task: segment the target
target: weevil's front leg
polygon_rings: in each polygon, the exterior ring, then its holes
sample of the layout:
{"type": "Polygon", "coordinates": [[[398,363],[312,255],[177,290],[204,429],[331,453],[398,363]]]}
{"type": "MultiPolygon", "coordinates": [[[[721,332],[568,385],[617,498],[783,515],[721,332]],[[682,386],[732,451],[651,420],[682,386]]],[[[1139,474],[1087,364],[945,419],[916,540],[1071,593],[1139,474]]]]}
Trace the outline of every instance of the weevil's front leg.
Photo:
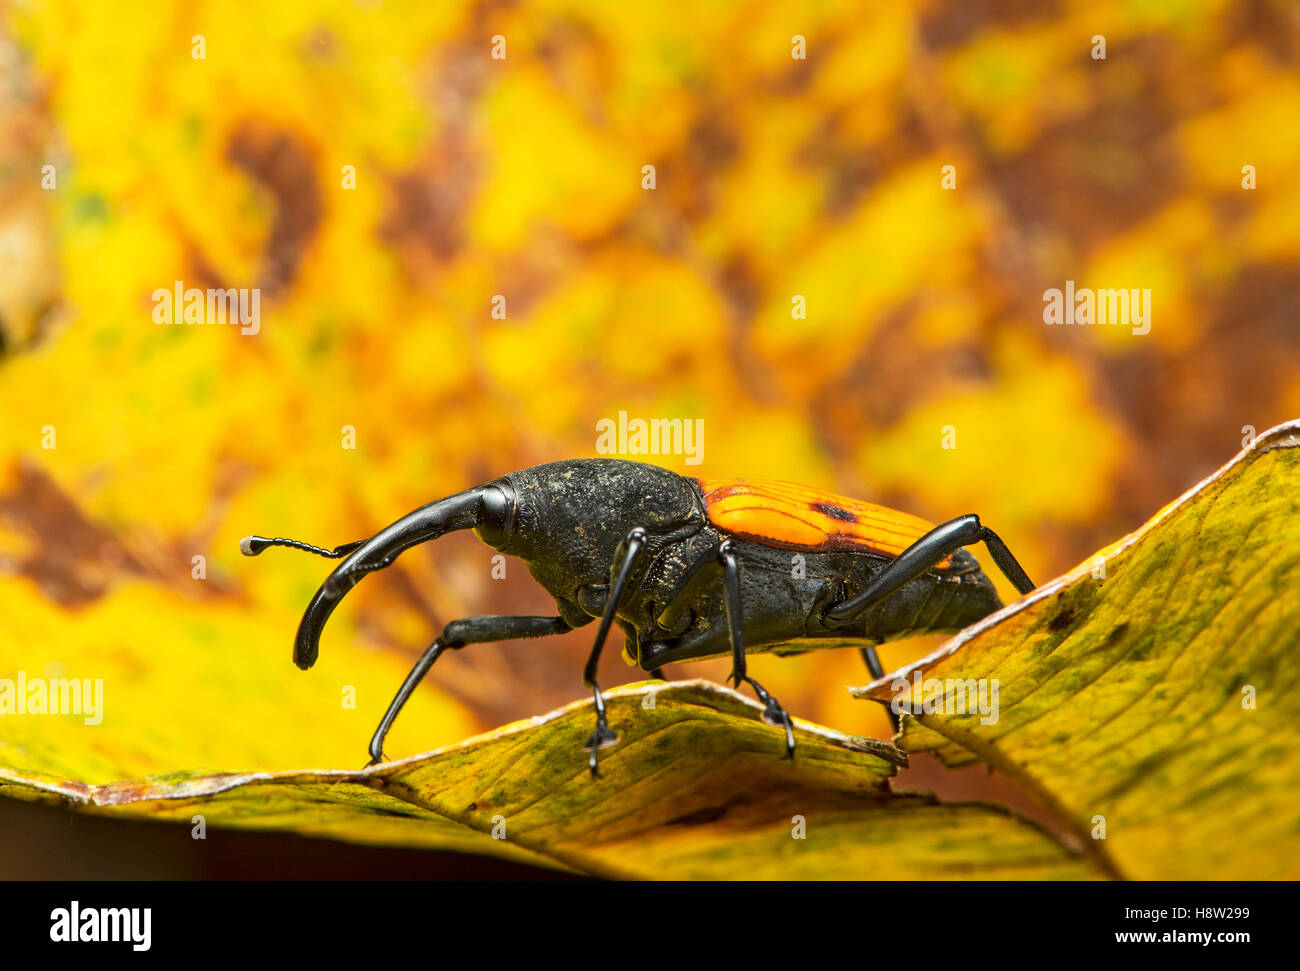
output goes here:
{"type": "Polygon", "coordinates": [[[785,709],[755,680],[748,676],[744,641],[738,563],[731,540],[723,540],[718,549],[718,558],[723,570],[729,631],[733,657],[733,669],[730,678],[738,688],[743,681],[751,685],[760,701],[766,706],[762,717],[770,724],[784,727],[786,736],[786,758],[793,758],[795,746],[791,720],[785,709]]]}
{"type": "Polygon", "coordinates": [[[583,684],[592,688],[597,716],[596,728],[584,748],[590,752],[589,767],[593,777],[598,775],[598,754],[600,749],[616,744],[619,738],[608,726],[604,697],[595,679],[599,660],[620,601],[635,566],[646,546],[648,533],[638,526],[629,532],[616,551],[611,569],[611,581],[595,642],[584,669],[583,684]]]}
{"type": "Polygon", "coordinates": [[[982,541],[986,543],[995,561],[1003,573],[1022,595],[1034,589],[1034,585],[999,537],[991,530],[981,525],[977,516],[972,514],[960,517],[936,527],[917,540],[892,561],[859,593],[826,610],[823,620],[835,624],[849,623],[959,549],[982,541]]]}
{"type": "Polygon", "coordinates": [[[529,638],[566,633],[574,628],[560,617],[518,616],[478,616],[451,621],[439,636],[423,653],[403,682],[384,715],[370,742],[368,767],[386,760],[382,748],[385,737],[406,702],[437,659],[448,649],[456,650],[470,644],[529,638]]]}

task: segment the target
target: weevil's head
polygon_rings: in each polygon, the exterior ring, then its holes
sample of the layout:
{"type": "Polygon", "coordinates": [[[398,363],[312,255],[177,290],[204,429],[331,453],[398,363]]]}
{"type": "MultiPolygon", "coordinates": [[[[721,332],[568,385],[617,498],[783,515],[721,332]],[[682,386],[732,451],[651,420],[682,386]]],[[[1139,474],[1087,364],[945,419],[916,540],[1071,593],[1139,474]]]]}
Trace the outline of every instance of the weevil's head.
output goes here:
{"type": "Polygon", "coordinates": [[[308,669],[315,663],[319,650],[319,640],[325,624],[343,597],[367,574],[388,565],[406,549],[454,530],[474,528],[478,522],[484,502],[484,488],[479,487],[425,505],[396,521],[368,540],[341,548],[333,553],[296,543],[249,537],[241,545],[246,555],[256,555],[270,545],[292,545],[330,556],[351,550],[320,587],[305,611],[295,638],[294,661],[302,669],[308,669]]]}
{"type": "Polygon", "coordinates": [[[273,545],[288,545],[329,556],[347,555],[314,595],[301,620],[295,641],[294,662],[304,670],[316,663],[322,629],[341,599],[364,575],[388,565],[405,550],[454,530],[471,529],[489,546],[523,559],[533,575],[565,607],[581,603],[581,591],[606,582],[619,542],[636,526],[649,533],[651,547],[698,528],[702,520],[699,497],[690,481],[670,471],[641,463],[607,459],[590,459],[559,462],[531,468],[418,508],[365,541],[331,552],[291,541],[249,537],[243,544],[244,553],[252,556],[273,545]]]}

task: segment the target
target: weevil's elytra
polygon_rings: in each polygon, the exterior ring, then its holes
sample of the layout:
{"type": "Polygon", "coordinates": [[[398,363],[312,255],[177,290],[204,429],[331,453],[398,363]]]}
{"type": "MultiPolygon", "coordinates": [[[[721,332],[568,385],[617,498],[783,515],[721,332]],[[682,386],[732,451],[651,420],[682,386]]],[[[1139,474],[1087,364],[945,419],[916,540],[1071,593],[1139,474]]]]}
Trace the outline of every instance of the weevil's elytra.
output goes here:
{"type": "Polygon", "coordinates": [[[970,514],[937,526],[897,510],[784,482],[694,479],[645,463],[615,459],[579,459],[529,468],[418,508],[368,539],[327,550],[292,540],[249,537],[240,546],[254,556],[270,546],[287,546],[342,560],[309,603],[296,635],[293,660],[305,670],[316,661],[322,628],[341,599],[365,574],[387,566],[404,550],[453,530],[470,529],[493,549],[518,557],[557,603],[557,617],[471,617],[451,622],[422,655],[396,695],[370,742],[371,763],[383,760],[382,740],[406,700],[442,652],[472,644],[560,634],[599,620],[584,676],[594,698],[598,722],[587,747],[594,774],[599,750],[616,743],[594,675],[611,627],[624,632],[626,658],[654,675],[665,663],[730,655],[734,683],[748,683],[765,706],[764,719],[784,728],[787,756],[795,751],[790,719],[784,708],[747,674],[746,655],[758,651],[794,652],[858,645],[874,677],[884,674],[872,645],[919,633],[957,631],[1003,606],[991,582],[964,546],[985,542],[1000,569],[1023,595],[1034,586],[999,537],[970,514]]]}
{"type": "MultiPolygon", "coordinates": [[[[741,479],[733,480],[696,480],[703,492],[710,521],[728,534],[753,539],[765,544],[798,550],[859,549],[895,557],[932,528],[933,524],[912,515],[874,504],[832,495],[792,483],[741,479]]],[[[946,569],[952,566],[950,558],[945,558],[935,568],[946,569]]]]}

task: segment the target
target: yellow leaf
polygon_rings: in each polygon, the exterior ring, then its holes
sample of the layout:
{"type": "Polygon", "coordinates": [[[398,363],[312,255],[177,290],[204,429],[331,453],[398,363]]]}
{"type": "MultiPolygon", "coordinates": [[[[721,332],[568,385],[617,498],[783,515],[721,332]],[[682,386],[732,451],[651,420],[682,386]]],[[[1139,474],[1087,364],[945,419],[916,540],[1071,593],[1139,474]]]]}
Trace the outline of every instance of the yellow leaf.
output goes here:
{"type": "Polygon", "coordinates": [[[906,718],[901,743],[908,751],[933,751],[949,766],[979,760],[1014,778],[1119,874],[1137,879],[1294,878],[1300,875],[1300,727],[1293,705],[1300,673],[1300,421],[1269,430],[1232,462],[1162,510],[1146,525],[1071,572],[966,630],[919,662],[854,692],[859,697],[921,705],[929,691],[933,704],[906,718]],[[962,704],[973,684],[993,700],[991,717],[962,704]]]}
{"type": "Polygon", "coordinates": [[[1047,832],[1005,810],[978,804],[944,805],[925,795],[892,793],[888,781],[906,756],[887,743],[848,736],[799,721],[796,758],[784,759],[781,733],[760,721],[760,706],[729,689],[696,680],[669,685],[649,681],[608,692],[610,723],[622,740],[602,753],[600,776],[590,776],[582,746],[595,721],[591,701],[577,702],[543,717],[521,721],[448,748],[363,770],[201,775],[186,773],[94,787],[0,767],[0,793],[34,801],[63,801],[86,811],[192,823],[197,814],[213,825],[284,829],[345,840],[486,853],[609,877],[657,879],[756,879],[1089,878],[1100,871],[1047,832]]]}

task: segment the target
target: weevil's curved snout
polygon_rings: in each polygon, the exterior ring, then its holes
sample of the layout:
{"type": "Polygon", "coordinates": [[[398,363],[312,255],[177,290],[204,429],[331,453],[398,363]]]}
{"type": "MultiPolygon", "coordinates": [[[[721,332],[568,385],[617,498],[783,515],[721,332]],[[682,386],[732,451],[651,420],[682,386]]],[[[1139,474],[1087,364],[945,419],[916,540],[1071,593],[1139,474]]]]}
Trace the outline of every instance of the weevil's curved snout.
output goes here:
{"type": "MultiPolygon", "coordinates": [[[[498,488],[493,485],[478,487],[425,505],[404,516],[361,544],[344,559],[316,592],[299,623],[294,645],[294,663],[303,670],[310,668],[318,658],[320,637],[325,624],[344,595],[366,574],[389,565],[397,556],[414,545],[437,538],[450,531],[473,528],[478,525],[486,494],[498,488]]],[[[493,496],[488,505],[495,507],[500,496],[493,496]]]]}

